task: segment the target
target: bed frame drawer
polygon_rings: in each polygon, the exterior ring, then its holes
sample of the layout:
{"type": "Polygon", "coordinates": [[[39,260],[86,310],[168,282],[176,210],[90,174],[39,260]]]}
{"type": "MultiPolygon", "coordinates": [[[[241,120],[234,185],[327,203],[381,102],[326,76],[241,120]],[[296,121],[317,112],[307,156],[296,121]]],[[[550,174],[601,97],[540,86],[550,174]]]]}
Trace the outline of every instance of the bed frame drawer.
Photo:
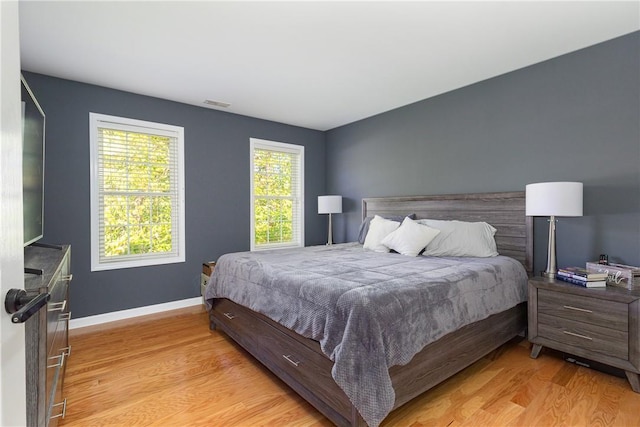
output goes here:
{"type": "Polygon", "coordinates": [[[257,335],[254,332],[257,327],[258,321],[252,316],[242,307],[237,305],[226,299],[218,299],[213,302],[213,306],[210,312],[210,319],[216,326],[221,328],[224,332],[245,348],[247,350],[252,353],[258,349],[257,335]]]}
{"type": "MultiPolygon", "coordinates": [[[[348,411],[352,405],[344,393],[337,385],[331,376],[332,362],[322,354],[317,353],[307,346],[300,346],[299,341],[274,327],[264,323],[260,333],[260,349],[267,360],[266,365],[280,377],[287,376],[297,383],[307,391],[315,388],[317,394],[319,388],[323,399],[339,412],[348,411]]],[[[298,387],[291,386],[296,390],[298,387]]]]}
{"type": "Polygon", "coordinates": [[[365,425],[348,398],[335,382],[330,374],[334,363],[323,354],[317,342],[300,336],[262,315],[251,311],[226,299],[214,299],[210,313],[211,329],[220,328],[235,341],[247,350],[266,367],[326,416],[339,426],[352,426],[365,425]]]}

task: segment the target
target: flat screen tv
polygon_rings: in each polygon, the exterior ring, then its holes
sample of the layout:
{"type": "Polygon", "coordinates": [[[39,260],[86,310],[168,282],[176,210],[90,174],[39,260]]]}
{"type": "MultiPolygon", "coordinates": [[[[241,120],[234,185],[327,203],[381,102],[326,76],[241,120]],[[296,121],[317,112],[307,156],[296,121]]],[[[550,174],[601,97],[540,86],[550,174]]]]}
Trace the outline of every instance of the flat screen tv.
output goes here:
{"type": "Polygon", "coordinates": [[[23,125],[22,131],[23,173],[23,212],[24,246],[34,243],[43,237],[44,191],[44,166],[45,144],[45,115],[23,76],[21,76],[22,121],[23,125]]]}

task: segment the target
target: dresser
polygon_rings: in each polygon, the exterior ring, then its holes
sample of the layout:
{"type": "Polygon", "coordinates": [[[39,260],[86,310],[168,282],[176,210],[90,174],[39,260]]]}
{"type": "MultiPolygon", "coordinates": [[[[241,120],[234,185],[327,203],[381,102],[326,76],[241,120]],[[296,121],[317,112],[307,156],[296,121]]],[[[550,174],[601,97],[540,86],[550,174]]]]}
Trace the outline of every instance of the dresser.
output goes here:
{"type": "Polygon", "coordinates": [[[612,287],[600,288],[586,288],[551,279],[537,277],[529,280],[528,322],[528,338],[533,345],[531,357],[537,358],[543,346],[612,366],[624,370],[633,391],[640,393],[640,290],[631,291],[621,288],[612,287]]]}
{"type": "Polygon", "coordinates": [[[66,245],[57,247],[34,244],[25,248],[25,290],[29,293],[50,293],[50,299],[46,305],[25,322],[27,407],[27,426],[55,426],[60,418],[63,418],[66,408],[66,400],[63,396],[64,377],[67,359],[72,352],[68,340],[68,329],[70,317],[69,304],[69,285],[72,277],[70,270],[70,246],[66,245]]]}

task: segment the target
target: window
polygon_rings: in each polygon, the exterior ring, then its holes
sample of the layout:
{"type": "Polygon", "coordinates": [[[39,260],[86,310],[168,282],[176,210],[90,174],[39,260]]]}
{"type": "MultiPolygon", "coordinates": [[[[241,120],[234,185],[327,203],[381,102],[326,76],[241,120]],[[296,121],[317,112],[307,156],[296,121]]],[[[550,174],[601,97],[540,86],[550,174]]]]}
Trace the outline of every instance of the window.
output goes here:
{"type": "Polygon", "coordinates": [[[184,201],[184,129],[179,127],[94,113],[90,113],[91,208],[91,271],[185,262],[184,201]]]}
{"type": "Polygon", "coordinates": [[[251,162],[251,250],[255,250],[288,247],[299,247],[304,245],[304,231],[303,227],[304,207],[303,189],[304,185],[304,146],[293,145],[251,138],[250,142],[251,162]]]}

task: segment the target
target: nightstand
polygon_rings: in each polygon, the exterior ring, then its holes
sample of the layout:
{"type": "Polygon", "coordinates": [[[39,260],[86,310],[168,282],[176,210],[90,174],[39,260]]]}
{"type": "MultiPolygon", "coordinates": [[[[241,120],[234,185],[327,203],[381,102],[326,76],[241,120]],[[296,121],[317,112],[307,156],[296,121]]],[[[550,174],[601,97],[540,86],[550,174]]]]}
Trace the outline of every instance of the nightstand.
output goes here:
{"type": "Polygon", "coordinates": [[[203,263],[202,265],[201,282],[200,280],[201,290],[201,294],[204,298],[204,294],[207,283],[215,268],[216,262],[214,261],[209,261],[211,262],[203,263]]]}
{"type": "Polygon", "coordinates": [[[616,367],[624,370],[633,391],[640,393],[640,291],[612,287],[600,288],[585,288],[552,279],[537,277],[529,280],[528,323],[528,339],[533,345],[530,357],[537,358],[543,346],[616,367]]]}

